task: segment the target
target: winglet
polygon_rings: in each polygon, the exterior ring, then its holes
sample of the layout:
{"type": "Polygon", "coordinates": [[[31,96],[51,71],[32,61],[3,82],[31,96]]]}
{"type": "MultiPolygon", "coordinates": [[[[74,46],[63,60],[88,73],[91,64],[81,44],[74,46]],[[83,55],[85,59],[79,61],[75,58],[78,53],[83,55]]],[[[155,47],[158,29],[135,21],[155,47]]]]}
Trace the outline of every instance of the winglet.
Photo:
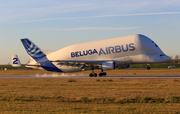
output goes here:
{"type": "Polygon", "coordinates": [[[27,52],[32,58],[36,60],[40,58],[42,58],[46,56],[41,50],[38,46],[36,46],[33,42],[26,38],[22,39],[21,40],[21,41],[25,48],[27,52]]]}
{"type": "Polygon", "coordinates": [[[12,66],[15,67],[20,67],[21,65],[21,63],[17,55],[12,55],[12,66]]]}

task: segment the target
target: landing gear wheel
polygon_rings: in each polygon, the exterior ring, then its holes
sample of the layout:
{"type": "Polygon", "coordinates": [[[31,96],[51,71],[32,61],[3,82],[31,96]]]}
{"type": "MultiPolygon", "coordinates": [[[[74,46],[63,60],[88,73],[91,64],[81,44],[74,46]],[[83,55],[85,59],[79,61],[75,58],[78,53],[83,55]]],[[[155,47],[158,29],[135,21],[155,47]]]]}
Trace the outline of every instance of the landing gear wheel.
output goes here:
{"type": "Polygon", "coordinates": [[[102,75],[102,73],[99,73],[100,78],[102,75]]]}
{"type": "Polygon", "coordinates": [[[95,72],[93,76],[96,77],[97,77],[97,74],[95,72]]]}
{"type": "Polygon", "coordinates": [[[150,70],[150,64],[147,64],[147,70],[150,70]]]}
{"type": "Polygon", "coordinates": [[[90,72],[89,77],[93,77],[93,74],[91,73],[90,72]]]}
{"type": "Polygon", "coordinates": [[[97,74],[95,73],[91,73],[90,72],[89,77],[97,77],[97,74]]]}
{"type": "Polygon", "coordinates": [[[102,76],[106,76],[106,72],[102,72],[104,73],[99,73],[100,78],[102,76]]]}
{"type": "Polygon", "coordinates": [[[101,73],[104,75],[102,76],[106,76],[107,75],[106,72],[101,73]]]}
{"type": "Polygon", "coordinates": [[[150,70],[150,67],[148,65],[147,70],[150,70]]]}
{"type": "Polygon", "coordinates": [[[101,73],[99,73],[100,78],[102,76],[106,76],[107,75],[106,72],[103,71],[103,69],[101,69],[101,73]]]}

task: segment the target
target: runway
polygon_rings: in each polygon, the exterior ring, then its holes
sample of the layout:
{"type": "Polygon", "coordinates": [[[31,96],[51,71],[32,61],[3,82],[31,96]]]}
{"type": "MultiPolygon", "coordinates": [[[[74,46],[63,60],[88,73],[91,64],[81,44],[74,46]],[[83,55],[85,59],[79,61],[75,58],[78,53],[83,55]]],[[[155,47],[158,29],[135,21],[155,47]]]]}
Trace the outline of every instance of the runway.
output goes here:
{"type": "Polygon", "coordinates": [[[118,79],[123,78],[133,79],[140,78],[138,79],[143,78],[180,78],[180,75],[110,75],[101,77],[97,76],[99,77],[90,77],[87,75],[60,75],[52,74],[48,75],[50,74],[46,75],[46,74],[44,75],[0,75],[0,79],[44,79],[42,78],[47,79],[45,78],[52,79],[116,79],[120,78],[118,79]]]}

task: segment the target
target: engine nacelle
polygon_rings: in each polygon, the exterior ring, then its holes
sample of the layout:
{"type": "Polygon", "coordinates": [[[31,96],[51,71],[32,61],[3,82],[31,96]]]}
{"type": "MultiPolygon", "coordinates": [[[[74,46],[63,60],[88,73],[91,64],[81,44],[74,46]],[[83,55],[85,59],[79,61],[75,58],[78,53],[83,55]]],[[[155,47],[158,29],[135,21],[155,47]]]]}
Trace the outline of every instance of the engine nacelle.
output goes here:
{"type": "Polygon", "coordinates": [[[112,70],[116,68],[115,62],[113,61],[109,61],[102,63],[102,64],[100,68],[104,70],[112,70]]]}
{"type": "Polygon", "coordinates": [[[130,68],[130,64],[127,64],[123,65],[117,66],[118,69],[123,69],[130,68]]]}

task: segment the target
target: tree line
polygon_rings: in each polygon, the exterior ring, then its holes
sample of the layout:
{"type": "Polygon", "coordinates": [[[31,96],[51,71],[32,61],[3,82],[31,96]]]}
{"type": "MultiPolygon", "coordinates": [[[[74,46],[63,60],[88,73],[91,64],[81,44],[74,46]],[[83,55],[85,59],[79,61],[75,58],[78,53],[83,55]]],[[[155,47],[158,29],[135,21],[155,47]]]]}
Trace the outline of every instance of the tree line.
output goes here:
{"type": "Polygon", "coordinates": [[[173,56],[170,56],[170,60],[166,63],[180,63],[180,56],[178,55],[176,55],[173,59],[173,56]]]}

